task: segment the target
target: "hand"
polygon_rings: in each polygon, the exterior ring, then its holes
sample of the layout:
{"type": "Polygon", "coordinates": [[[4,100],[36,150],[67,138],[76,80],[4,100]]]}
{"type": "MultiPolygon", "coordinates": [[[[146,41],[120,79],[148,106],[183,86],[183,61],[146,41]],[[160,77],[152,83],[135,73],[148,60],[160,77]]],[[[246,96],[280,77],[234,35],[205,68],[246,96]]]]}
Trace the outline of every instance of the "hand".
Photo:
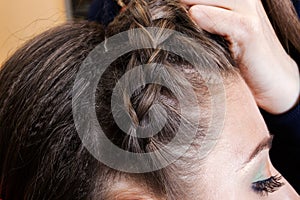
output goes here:
{"type": "Polygon", "coordinates": [[[297,102],[299,98],[300,83],[299,78],[299,71],[297,65],[285,51],[276,35],[260,0],[180,0],[185,4],[190,6],[189,12],[193,20],[203,29],[211,33],[223,36],[229,41],[231,52],[238,64],[242,75],[252,91],[258,105],[269,113],[276,114],[284,113],[293,107],[297,102]]]}

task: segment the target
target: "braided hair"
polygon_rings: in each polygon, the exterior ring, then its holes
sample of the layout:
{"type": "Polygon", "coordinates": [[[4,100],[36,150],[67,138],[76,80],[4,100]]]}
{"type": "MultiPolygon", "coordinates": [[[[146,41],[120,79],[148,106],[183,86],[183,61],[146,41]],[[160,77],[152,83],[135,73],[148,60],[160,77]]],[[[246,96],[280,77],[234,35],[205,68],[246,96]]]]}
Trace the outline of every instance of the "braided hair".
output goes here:
{"type": "MultiPolygon", "coordinates": [[[[0,198],[7,200],[24,199],[45,199],[49,200],[60,199],[68,200],[85,199],[118,199],[111,191],[119,180],[131,180],[146,188],[147,194],[164,199],[194,199],[199,197],[193,193],[192,183],[195,178],[195,172],[201,170],[201,161],[196,156],[207,133],[211,110],[210,93],[205,81],[205,76],[212,80],[215,74],[221,74],[222,78],[236,73],[235,64],[230,55],[226,41],[222,38],[198,29],[189,17],[186,9],[176,0],[133,0],[127,3],[126,10],[120,14],[105,28],[98,24],[90,22],[70,22],[46,32],[30,41],[16,52],[2,67],[0,73],[0,198]],[[189,96],[184,96],[187,85],[191,85],[197,99],[197,105],[190,103],[190,116],[194,116],[194,108],[201,107],[197,127],[197,131],[194,142],[189,150],[176,161],[165,167],[154,171],[136,174],[119,171],[100,162],[90,154],[77,132],[72,110],[72,89],[80,67],[91,51],[101,44],[105,44],[106,39],[126,30],[129,43],[133,47],[146,43],[154,44],[152,48],[137,49],[119,57],[106,69],[97,86],[95,104],[97,118],[105,133],[112,143],[128,152],[139,153],[153,152],[168,143],[175,137],[183,117],[179,100],[176,95],[182,96],[189,101],[189,96]],[[153,64],[147,74],[152,77],[160,77],[169,83],[174,90],[155,83],[148,83],[142,73],[127,79],[139,79],[141,85],[131,96],[123,90],[117,91],[122,99],[121,103],[132,123],[125,132],[118,126],[112,113],[112,97],[115,87],[122,76],[143,64],[153,64]],[[159,122],[163,118],[167,118],[164,127],[155,135],[144,138],[139,138],[140,131],[138,127],[145,127],[159,122]],[[166,43],[179,44],[179,48],[187,55],[195,60],[196,66],[176,54],[159,48],[166,43]],[[135,34],[137,29],[144,31],[138,38],[135,34]],[[146,27],[156,27],[157,32],[153,33],[146,27]],[[161,30],[173,30],[182,34],[174,34],[170,31],[161,30]]],[[[130,88],[130,81],[125,82],[123,89],[130,88]]],[[[160,165],[159,161],[150,162],[151,165],[160,165]]]]}

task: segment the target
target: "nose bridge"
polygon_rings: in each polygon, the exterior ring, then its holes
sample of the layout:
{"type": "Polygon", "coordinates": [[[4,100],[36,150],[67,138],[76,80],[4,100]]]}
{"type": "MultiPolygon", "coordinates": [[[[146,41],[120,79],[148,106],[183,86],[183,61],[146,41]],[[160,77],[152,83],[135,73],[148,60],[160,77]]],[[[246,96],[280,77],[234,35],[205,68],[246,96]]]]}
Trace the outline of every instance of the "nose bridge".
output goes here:
{"type": "MultiPolygon", "coordinates": [[[[300,200],[300,198],[299,194],[297,194],[296,190],[292,187],[288,181],[282,176],[282,181],[284,184],[278,191],[274,192],[274,200],[300,200]]],[[[273,174],[281,174],[278,171],[271,162],[271,170],[273,174]]]]}
{"type": "Polygon", "coordinates": [[[283,180],[284,184],[283,187],[278,190],[279,191],[274,192],[274,198],[271,199],[278,200],[276,199],[281,200],[300,200],[300,197],[295,190],[288,182],[283,176],[283,180]]]}

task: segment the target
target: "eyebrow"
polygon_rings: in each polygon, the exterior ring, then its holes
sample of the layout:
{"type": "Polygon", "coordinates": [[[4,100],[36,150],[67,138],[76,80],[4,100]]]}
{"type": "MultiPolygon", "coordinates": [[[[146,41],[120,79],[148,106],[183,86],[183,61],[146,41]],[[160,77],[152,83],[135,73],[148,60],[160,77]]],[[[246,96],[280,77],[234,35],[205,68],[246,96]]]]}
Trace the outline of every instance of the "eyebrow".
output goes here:
{"type": "Polygon", "coordinates": [[[245,165],[249,163],[264,150],[267,149],[271,149],[272,145],[273,137],[274,136],[270,135],[269,136],[264,138],[255,148],[252,152],[249,157],[243,165],[245,165]]]}

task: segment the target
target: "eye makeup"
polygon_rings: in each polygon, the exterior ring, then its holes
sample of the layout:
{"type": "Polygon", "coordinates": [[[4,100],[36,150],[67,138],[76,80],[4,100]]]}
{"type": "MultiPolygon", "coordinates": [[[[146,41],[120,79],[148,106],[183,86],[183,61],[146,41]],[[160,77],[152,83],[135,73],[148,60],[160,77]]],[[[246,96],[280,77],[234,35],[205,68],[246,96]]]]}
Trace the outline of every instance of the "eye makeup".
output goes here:
{"type": "Polygon", "coordinates": [[[253,178],[253,182],[257,182],[266,178],[266,177],[270,177],[271,175],[271,174],[268,169],[269,169],[269,167],[267,161],[263,160],[259,160],[262,161],[259,163],[261,163],[259,167],[256,171],[257,171],[257,175],[256,173],[254,180],[253,178]]]}
{"type": "Polygon", "coordinates": [[[269,193],[273,193],[274,192],[284,185],[281,181],[282,177],[278,175],[274,176],[271,176],[270,178],[263,180],[252,183],[252,189],[259,194],[263,196],[267,196],[269,193]]]}
{"type": "Polygon", "coordinates": [[[260,159],[259,160],[260,165],[257,169],[257,173],[258,172],[253,180],[251,187],[253,191],[254,191],[260,195],[262,196],[266,196],[270,193],[272,193],[276,191],[281,187],[283,186],[283,183],[281,181],[282,177],[278,175],[272,176],[270,170],[270,162],[268,154],[268,152],[263,152],[266,153],[266,157],[265,155],[260,159]],[[265,178],[268,177],[270,178],[265,178]]]}

